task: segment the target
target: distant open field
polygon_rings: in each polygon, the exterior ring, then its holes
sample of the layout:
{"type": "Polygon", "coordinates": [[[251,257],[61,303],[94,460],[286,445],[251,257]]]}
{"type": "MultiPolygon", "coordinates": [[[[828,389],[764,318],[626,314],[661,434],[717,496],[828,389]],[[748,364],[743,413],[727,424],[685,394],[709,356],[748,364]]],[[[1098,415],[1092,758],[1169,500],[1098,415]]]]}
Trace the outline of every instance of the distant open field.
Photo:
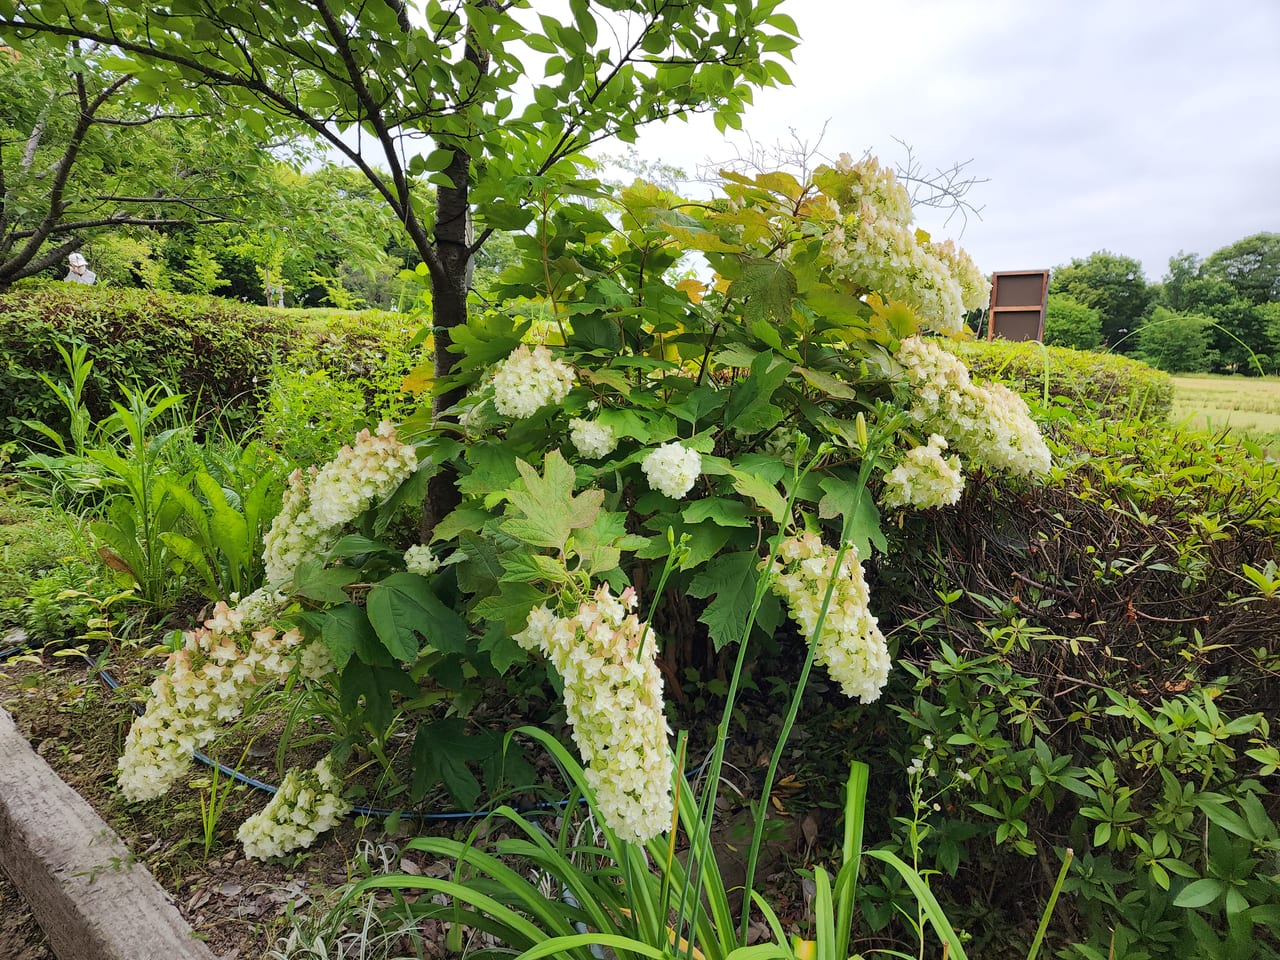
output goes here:
{"type": "Polygon", "coordinates": [[[1273,456],[1280,456],[1280,378],[1272,377],[1265,378],[1234,376],[1195,375],[1174,377],[1176,391],[1170,419],[1175,423],[1186,422],[1188,426],[1218,432],[1224,430],[1243,435],[1265,446],[1273,456]]]}

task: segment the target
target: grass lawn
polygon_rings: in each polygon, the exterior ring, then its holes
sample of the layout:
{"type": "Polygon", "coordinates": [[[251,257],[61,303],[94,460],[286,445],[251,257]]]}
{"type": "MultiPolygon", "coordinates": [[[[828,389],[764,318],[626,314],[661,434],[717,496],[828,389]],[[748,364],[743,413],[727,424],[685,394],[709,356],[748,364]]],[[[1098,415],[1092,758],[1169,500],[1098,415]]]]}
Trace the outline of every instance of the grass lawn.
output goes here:
{"type": "Polygon", "coordinates": [[[1176,391],[1170,419],[1172,423],[1184,423],[1193,428],[1219,432],[1226,430],[1243,435],[1267,448],[1272,455],[1280,458],[1280,378],[1209,375],[1174,376],[1176,391]]]}

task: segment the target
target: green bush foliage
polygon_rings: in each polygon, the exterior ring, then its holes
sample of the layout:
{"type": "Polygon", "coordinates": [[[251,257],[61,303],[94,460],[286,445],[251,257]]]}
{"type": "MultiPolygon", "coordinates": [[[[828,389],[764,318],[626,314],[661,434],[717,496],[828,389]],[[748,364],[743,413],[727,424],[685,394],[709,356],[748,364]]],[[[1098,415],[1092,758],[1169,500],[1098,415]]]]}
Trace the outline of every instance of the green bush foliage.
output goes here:
{"type": "MultiPolygon", "coordinates": [[[[1054,484],[1021,487],[974,485],[956,508],[906,522],[903,541],[923,544],[903,581],[878,584],[883,611],[901,610],[899,662],[915,680],[885,700],[915,734],[887,763],[918,755],[943,790],[926,845],[935,867],[955,884],[943,902],[974,905],[973,931],[998,957],[1003,928],[1032,919],[1050,891],[1063,847],[1077,852],[1064,914],[1056,923],[1061,956],[1091,960],[1115,957],[1280,957],[1280,882],[1277,878],[1280,752],[1272,725],[1280,695],[1280,658],[1273,625],[1280,619],[1280,467],[1233,443],[1146,422],[1099,422],[1060,420],[1054,484]]],[[[876,718],[872,731],[897,728],[885,718],[876,718]]],[[[852,748],[860,757],[877,748],[870,743],[852,748]]],[[[903,822],[896,843],[908,848],[903,822]]]]}
{"type": "Polygon", "coordinates": [[[66,370],[53,344],[87,343],[94,368],[83,398],[95,420],[107,416],[118,383],[149,385],[158,381],[195,399],[202,410],[229,412],[264,393],[272,357],[286,339],[282,326],[252,307],[226,300],[129,289],[86,288],[58,283],[15,287],[0,297],[0,421],[19,416],[58,425],[62,411],[40,376],[62,379],[66,370]]]}
{"type": "MultiPolygon", "coordinates": [[[[399,389],[404,376],[415,366],[421,349],[413,341],[418,326],[409,315],[377,311],[362,312],[273,310],[214,297],[177,295],[168,292],[22,283],[0,296],[0,420],[12,428],[14,417],[43,421],[56,429],[65,429],[65,411],[40,376],[62,381],[66,369],[53,344],[85,343],[94,368],[84,390],[84,403],[95,421],[108,415],[119,384],[164,382],[169,388],[187,395],[204,416],[223,416],[231,427],[245,430],[257,421],[260,409],[267,409],[273,370],[285,367],[305,377],[315,372],[343,385],[370,421],[402,415],[405,395],[399,389]]],[[[324,407],[293,418],[300,425],[324,423],[324,407]]],[[[350,424],[340,418],[336,426],[344,432],[350,424]]]]}
{"type": "Polygon", "coordinates": [[[1106,419],[1136,417],[1146,420],[1164,420],[1172,407],[1174,384],[1167,375],[1142,363],[1116,355],[1085,352],[1031,342],[1018,343],[998,340],[955,344],[955,351],[965,359],[975,377],[1003,381],[1029,400],[1043,401],[1050,399],[1082,416],[1106,419]]]}
{"type": "Polygon", "coordinates": [[[1045,344],[1079,350],[1097,350],[1102,344],[1101,312],[1077,301],[1064,294],[1050,294],[1047,299],[1045,316],[1044,339],[1045,344]]]}

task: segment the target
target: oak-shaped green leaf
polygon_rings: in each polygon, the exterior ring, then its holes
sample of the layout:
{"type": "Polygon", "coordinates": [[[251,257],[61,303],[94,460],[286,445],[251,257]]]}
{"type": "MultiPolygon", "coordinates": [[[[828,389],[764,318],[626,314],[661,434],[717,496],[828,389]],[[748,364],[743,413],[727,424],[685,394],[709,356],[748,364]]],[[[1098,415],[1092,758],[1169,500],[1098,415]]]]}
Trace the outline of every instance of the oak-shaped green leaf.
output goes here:
{"type": "Polygon", "coordinates": [[[523,482],[523,489],[513,488],[509,494],[508,516],[501,526],[505,533],[530,545],[562,550],[573,530],[591,527],[603,505],[604,493],[599,490],[587,490],[576,497],[573,492],[575,481],[574,470],[557,450],[552,450],[544,458],[544,472],[541,476],[531,465],[519,459],[516,464],[523,482]]]}
{"type": "MultiPolygon", "coordinates": [[[[698,598],[715,597],[698,619],[706,625],[717,650],[731,642],[745,640],[748,619],[760,575],[759,567],[760,559],[753,550],[720,555],[692,579],[687,592],[698,598]]],[[[766,592],[757,613],[755,624],[767,633],[771,633],[777,626],[780,613],[776,597],[766,592]]]]}

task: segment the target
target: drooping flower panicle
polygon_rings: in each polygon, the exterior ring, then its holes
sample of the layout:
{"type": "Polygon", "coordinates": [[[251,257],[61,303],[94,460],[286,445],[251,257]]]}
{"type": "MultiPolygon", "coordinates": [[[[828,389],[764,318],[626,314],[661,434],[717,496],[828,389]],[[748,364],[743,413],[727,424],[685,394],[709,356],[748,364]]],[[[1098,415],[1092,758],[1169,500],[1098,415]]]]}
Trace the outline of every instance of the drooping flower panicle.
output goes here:
{"type": "Polygon", "coordinates": [[[307,478],[300,470],[290,477],[283,505],[264,540],[264,557],[267,581],[272,584],[285,584],[291,580],[300,562],[324,553],[336,538],[342,525],[352,520],[371,505],[387,498],[417,467],[416,448],[399,441],[393,424],[383,421],[374,433],[362,430],[353,445],[344,447],[333,460],[307,478]]]}
{"type": "Polygon", "coordinates": [[[295,666],[295,650],[304,640],[296,629],[283,633],[267,626],[251,632],[247,650],[241,650],[245,625],[242,615],[220,601],[203,628],[186,633],[184,646],[170,655],[165,667],[156,678],[144,713],[132,723],[118,767],[120,787],[130,801],[151,800],[165,793],[190,765],[192,752],[214,740],[221,724],[238,716],[248,695],[260,684],[287,676],[295,666]]]}
{"type": "Polygon", "coordinates": [[[628,588],[617,598],[605,584],[570,617],[561,617],[543,605],[531,611],[527,629],[514,638],[526,649],[537,649],[552,663],[564,682],[564,701],[574,740],[586,764],[585,777],[607,826],[624,839],[641,843],[668,830],[672,817],[672,762],[668,742],[670,730],[663,712],[663,686],[656,659],[657,639],[633,611],[637,603],[633,588],[628,588]]]}
{"type": "Polygon", "coordinates": [[[890,170],[881,167],[875,158],[867,157],[855,163],[844,154],[833,168],[827,168],[825,187],[831,196],[827,219],[831,221],[824,238],[822,261],[838,277],[866,291],[874,291],[884,298],[905,301],[931,328],[951,334],[961,329],[967,311],[986,305],[991,286],[966,253],[949,242],[935,243],[912,226],[911,196],[890,170]]]}
{"type": "Polygon", "coordinates": [[[1051,455],[1024,400],[1003,385],[996,383],[974,384],[963,361],[935,342],[918,336],[902,340],[897,356],[915,393],[910,412],[913,418],[943,435],[960,454],[976,466],[1025,475],[1045,475],[1051,467],[1051,455]]]}
{"type": "Polygon", "coordinates": [[[246,856],[261,859],[285,854],[293,850],[310,846],[318,835],[332,828],[351,810],[351,803],[342,797],[342,780],[334,771],[331,757],[326,756],[310,770],[300,773],[296,770],[290,770],[264,809],[244,822],[237,832],[246,856]]]}
{"type": "Polygon", "coordinates": [[[913,448],[905,453],[902,462],[886,474],[883,502],[886,507],[911,507],[925,509],[955,504],[963,493],[964,481],[957,456],[946,457],[942,454],[949,444],[941,435],[933,434],[926,445],[913,448]]]}
{"type": "Polygon", "coordinates": [[[816,645],[815,663],[826,666],[829,674],[839,683],[845,695],[869,704],[878,698],[888,678],[891,662],[886,642],[869,607],[869,593],[855,547],[850,543],[837,570],[836,565],[838,551],[823,544],[820,537],[810,532],[783,540],[774,563],[773,591],[786,599],[790,615],[810,643],[816,645]],[[826,590],[833,581],[832,595],[819,634],[815,636],[826,590]]]}

